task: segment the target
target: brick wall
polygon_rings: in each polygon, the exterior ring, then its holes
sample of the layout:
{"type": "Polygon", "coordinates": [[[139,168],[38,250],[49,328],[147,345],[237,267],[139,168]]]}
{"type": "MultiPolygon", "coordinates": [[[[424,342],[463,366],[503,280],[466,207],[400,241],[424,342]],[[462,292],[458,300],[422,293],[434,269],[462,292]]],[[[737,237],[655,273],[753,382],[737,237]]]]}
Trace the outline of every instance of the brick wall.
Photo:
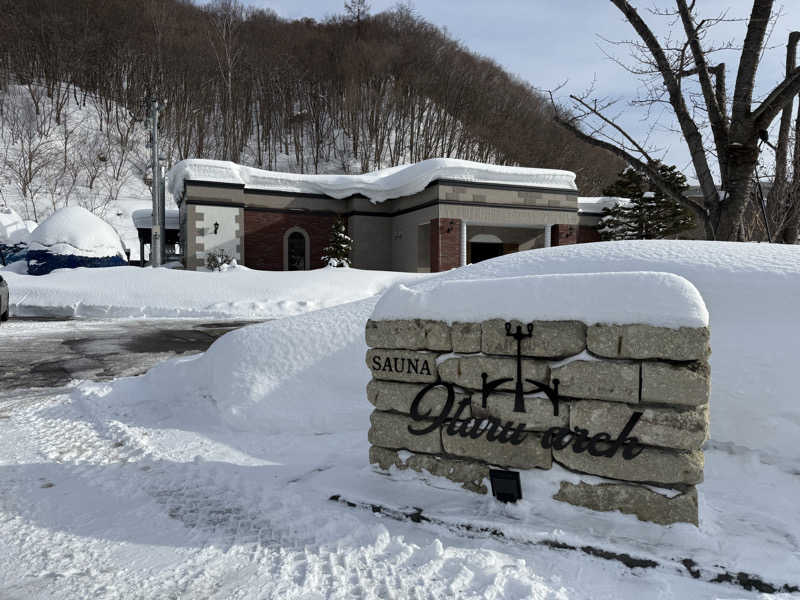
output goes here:
{"type": "Polygon", "coordinates": [[[284,234],[293,227],[299,227],[306,231],[310,239],[310,268],[319,268],[324,266],[321,260],[322,249],[328,244],[331,228],[336,219],[336,215],[312,215],[289,213],[281,213],[251,210],[245,210],[244,244],[245,265],[250,268],[266,270],[284,270],[284,234]]]}
{"type": "Polygon", "coordinates": [[[580,225],[578,228],[577,243],[584,243],[597,242],[601,240],[600,235],[596,227],[588,226],[584,225],[580,225]]]}
{"type": "Polygon", "coordinates": [[[461,221],[457,219],[438,219],[431,219],[430,234],[430,260],[431,272],[445,271],[460,266],[460,258],[461,242],[460,238],[461,230],[461,221]]]}
{"type": "Polygon", "coordinates": [[[552,232],[551,245],[554,246],[574,244],[577,243],[578,226],[574,225],[559,224],[553,225],[552,232]]]}

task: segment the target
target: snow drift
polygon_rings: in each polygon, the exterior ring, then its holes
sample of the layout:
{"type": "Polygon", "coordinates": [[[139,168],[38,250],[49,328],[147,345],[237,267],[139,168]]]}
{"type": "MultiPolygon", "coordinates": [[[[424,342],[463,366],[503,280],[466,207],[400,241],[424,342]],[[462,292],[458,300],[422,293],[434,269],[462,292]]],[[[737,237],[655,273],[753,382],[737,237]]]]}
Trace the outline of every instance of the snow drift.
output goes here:
{"type": "Polygon", "coordinates": [[[435,158],[408,165],[402,165],[359,175],[312,175],[267,171],[223,161],[200,159],[187,159],[176,164],[167,174],[167,188],[174,198],[180,197],[186,180],[236,184],[251,189],[265,189],[289,192],[322,194],[340,199],[360,194],[377,203],[422,191],[429,184],[437,179],[576,190],[575,174],[569,171],[494,165],[450,158],[435,158]]]}
{"type": "Polygon", "coordinates": [[[422,318],[449,322],[478,322],[491,319],[551,320],[579,320],[589,325],[598,323],[617,324],[634,323],[673,328],[686,327],[704,327],[708,325],[708,311],[697,289],[685,279],[671,273],[630,272],[586,274],[547,275],[451,281],[440,279],[422,291],[400,284],[387,291],[378,302],[372,318],[377,320],[422,318]],[[603,302],[596,301],[598,296],[605,298],[603,302]]]}
{"type": "Polygon", "coordinates": [[[19,243],[28,243],[30,236],[28,228],[25,221],[13,209],[6,207],[0,207],[0,244],[13,245],[19,243]]]}

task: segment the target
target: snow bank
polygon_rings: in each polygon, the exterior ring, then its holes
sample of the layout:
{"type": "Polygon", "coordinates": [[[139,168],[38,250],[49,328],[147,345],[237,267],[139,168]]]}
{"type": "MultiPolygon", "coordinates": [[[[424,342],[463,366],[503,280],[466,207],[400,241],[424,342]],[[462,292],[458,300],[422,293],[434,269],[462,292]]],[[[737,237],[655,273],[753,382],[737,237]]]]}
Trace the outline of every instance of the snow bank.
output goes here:
{"type": "Polygon", "coordinates": [[[273,318],[296,314],[344,303],[381,293],[396,282],[413,280],[424,276],[402,273],[329,268],[309,271],[275,272],[252,270],[241,266],[214,273],[162,268],[158,269],[124,266],[115,268],[59,270],[43,276],[32,276],[4,270],[3,275],[9,282],[11,315],[17,316],[150,317],[273,318]]]}
{"type": "Polygon", "coordinates": [[[478,322],[489,319],[517,319],[527,322],[537,320],[579,320],[589,324],[601,323],[624,324],[635,323],[674,328],[683,327],[704,327],[708,325],[708,311],[697,289],[685,279],[670,273],[629,272],[585,274],[546,275],[451,281],[442,278],[422,291],[400,284],[386,292],[376,306],[372,319],[412,319],[417,318],[455,322],[478,322]]]}
{"type": "Polygon", "coordinates": [[[178,198],[182,192],[185,180],[232,183],[251,189],[265,189],[289,192],[322,194],[336,198],[345,198],[359,193],[375,203],[420,192],[432,181],[440,179],[508,185],[514,185],[576,190],[575,173],[560,170],[502,166],[448,158],[435,158],[408,165],[402,165],[360,175],[312,175],[267,171],[223,161],[199,159],[188,159],[178,163],[167,173],[167,188],[174,198],[178,198]]]}
{"type": "Polygon", "coordinates": [[[29,250],[39,250],[62,255],[77,255],[95,258],[113,257],[117,256],[121,258],[125,256],[120,237],[114,228],[101,219],[80,206],[69,206],[58,210],[45,220],[31,233],[29,250]]]}
{"type": "Polygon", "coordinates": [[[28,243],[29,239],[29,231],[25,223],[17,212],[10,208],[4,207],[0,207],[0,243],[11,245],[19,243],[28,243]]]}

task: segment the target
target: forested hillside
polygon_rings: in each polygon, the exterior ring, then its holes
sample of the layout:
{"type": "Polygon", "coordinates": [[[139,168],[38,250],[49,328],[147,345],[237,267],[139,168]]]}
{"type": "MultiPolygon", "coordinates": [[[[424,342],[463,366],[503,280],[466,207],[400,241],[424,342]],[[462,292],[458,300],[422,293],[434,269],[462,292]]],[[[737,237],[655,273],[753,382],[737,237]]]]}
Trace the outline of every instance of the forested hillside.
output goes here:
{"type": "MultiPolygon", "coordinates": [[[[577,171],[581,194],[595,194],[612,181],[621,164],[600,150],[581,144],[553,123],[548,99],[486,58],[479,57],[406,7],[371,16],[350,11],[324,21],[286,21],[267,11],[247,9],[230,0],[200,6],[183,0],[0,0],[0,127],[9,132],[11,120],[47,120],[47,128],[69,136],[65,116],[76,110],[89,111],[98,131],[97,147],[85,151],[87,158],[76,168],[84,186],[99,162],[106,173],[109,158],[129,162],[145,132],[143,99],[155,95],[167,103],[160,122],[166,162],[192,157],[226,159],[269,169],[308,172],[359,172],[438,156],[577,171]],[[11,90],[25,97],[23,104],[8,101],[11,90]]],[[[20,135],[6,135],[6,156],[19,154],[20,135]]],[[[64,172],[68,169],[70,149],[62,143],[64,172]]],[[[112,180],[123,169],[111,168],[112,180]]]]}

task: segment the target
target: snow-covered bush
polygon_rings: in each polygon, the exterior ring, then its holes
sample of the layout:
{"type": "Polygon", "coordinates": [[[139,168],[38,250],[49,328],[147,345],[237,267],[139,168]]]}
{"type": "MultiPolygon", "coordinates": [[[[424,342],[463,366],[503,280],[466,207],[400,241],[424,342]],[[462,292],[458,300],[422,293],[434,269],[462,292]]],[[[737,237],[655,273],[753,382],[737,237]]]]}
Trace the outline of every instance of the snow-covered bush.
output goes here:
{"type": "Polygon", "coordinates": [[[224,266],[230,265],[233,259],[227,253],[224,249],[219,249],[219,250],[208,253],[206,260],[206,267],[211,271],[222,271],[224,266]]]}

